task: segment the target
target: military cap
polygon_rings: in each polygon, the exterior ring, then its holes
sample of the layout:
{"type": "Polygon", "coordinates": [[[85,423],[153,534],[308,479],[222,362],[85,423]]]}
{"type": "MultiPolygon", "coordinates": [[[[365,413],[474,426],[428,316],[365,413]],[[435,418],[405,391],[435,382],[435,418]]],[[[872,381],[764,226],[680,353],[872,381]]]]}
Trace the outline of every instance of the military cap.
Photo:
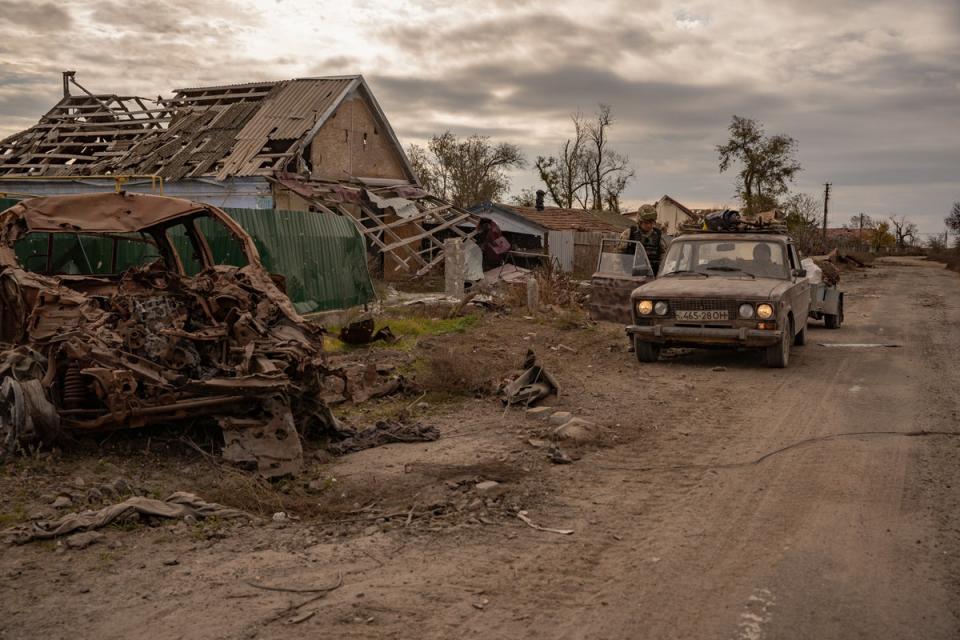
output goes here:
{"type": "Polygon", "coordinates": [[[641,212],[638,216],[638,222],[656,222],[657,218],[657,211],[647,211],[645,212],[641,212]]]}

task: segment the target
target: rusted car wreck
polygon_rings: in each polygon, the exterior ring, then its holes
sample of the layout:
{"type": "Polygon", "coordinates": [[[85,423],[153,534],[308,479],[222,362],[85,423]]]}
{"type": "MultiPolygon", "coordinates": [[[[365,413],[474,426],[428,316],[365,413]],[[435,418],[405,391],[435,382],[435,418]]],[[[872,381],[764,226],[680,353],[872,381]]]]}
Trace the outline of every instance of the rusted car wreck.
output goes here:
{"type": "Polygon", "coordinates": [[[337,425],[321,398],[325,384],[334,384],[322,350],[322,329],[304,322],[271,274],[265,271],[251,237],[223,211],[211,205],[176,198],[122,193],[30,198],[0,214],[0,437],[0,449],[7,451],[35,442],[51,443],[75,433],[116,430],[197,418],[216,420],[224,434],[223,457],[272,476],[295,472],[303,461],[299,431],[337,425]],[[216,264],[203,231],[217,225],[225,227],[237,245],[226,250],[230,264],[216,264]]]}

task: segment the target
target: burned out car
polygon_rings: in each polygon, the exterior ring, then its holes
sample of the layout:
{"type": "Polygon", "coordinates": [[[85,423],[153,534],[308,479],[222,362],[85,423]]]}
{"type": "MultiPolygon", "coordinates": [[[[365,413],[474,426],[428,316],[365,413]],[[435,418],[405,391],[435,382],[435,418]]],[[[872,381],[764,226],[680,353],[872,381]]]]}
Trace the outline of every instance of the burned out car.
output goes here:
{"type": "Polygon", "coordinates": [[[633,341],[637,358],[643,362],[656,362],[663,346],[762,348],[769,366],[782,368],[788,366],[791,344],[804,345],[811,297],[810,287],[797,250],[791,239],[782,233],[731,233],[701,232],[677,236],[670,245],[656,279],[637,288],[631,295],[633,322],[625,329],[633,341]]]}
{"type": "Polygon", "coordinates": [[[261,262],[252,238],[223,211],[211,205],[175,198],[124,193],[101,193],[27,199],[0,214],[0,449],[7,451],[32,443],[51,443],[73,434],[114,430],[185,420],[208,419],[217,421],[224,434],[223,458],[258,469],[265,476],[295,472],[303,459],[298,430],[329,426],[334,421],[320,395],[329,372],[322,349],[322,329],[307,324],[261,262]],[[213,230],[230,240],[230,246],[217,248],[221,263],[216,265],[208,237],[213,230]]]}

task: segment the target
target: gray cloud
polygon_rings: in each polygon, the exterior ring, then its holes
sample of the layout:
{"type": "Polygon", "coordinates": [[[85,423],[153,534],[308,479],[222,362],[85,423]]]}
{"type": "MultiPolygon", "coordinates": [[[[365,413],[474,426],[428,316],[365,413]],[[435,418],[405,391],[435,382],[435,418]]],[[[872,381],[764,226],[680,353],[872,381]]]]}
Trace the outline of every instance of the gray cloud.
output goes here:
{"type": "Polygon", "coordinates": [[[22,32],[37,31],[41,32],[62,31],[70,28],[73,23],[72,14],[64,8],[52,2],[35,2],[31,0],[5,0],[0,6],[0,22],[13,26],[18,31],[22,32]]]}
{"type": "MultiPolygon", "coordinates": [[[[575,0],[491,1],[480,11],[435,0],[421,0],[397,5],[371,0],[352,3],[347,13],[337,4],[227,0],[198,3],[190,0],[74,0],[70,3],[0,2],[0,137],[34,123],[60,96],[60,70],[77,68],[79,81],[93,91],[158,96],[174,88],[328,74],[364,73],[402,140],[415,143],[448,129],[460,135],[480,134],[520,144],[529,157],[551,153],[570,132],[569,114],[579,109],[589,113],[602,101],[614,109],[613,145],[630,156],[638,177],[626,194],[631,202],[651,201],[666,192],[692,204],[732,204],[733,176],[717,173],[715,145],[723,141],[731,114],[757,118],[771,131],[795,136],[804,168],[795,188],[818,195],[823,181],[833,181],[838,220],[860,211],[911,214],[930,231],[937,229],[951,201],[960,199],[956,179],[960,158],[960,3],[922,0],[908,7],[894,0],[806,0],[789,3],[689,0],[680,5],[660,1],[610,0],[589,5],[575,0]],[[302,27],[299,39],[287,35],[302,27]]],[[[514,187],[534,186],[535,178],[530,170],[514,174],[514,187]]]]}

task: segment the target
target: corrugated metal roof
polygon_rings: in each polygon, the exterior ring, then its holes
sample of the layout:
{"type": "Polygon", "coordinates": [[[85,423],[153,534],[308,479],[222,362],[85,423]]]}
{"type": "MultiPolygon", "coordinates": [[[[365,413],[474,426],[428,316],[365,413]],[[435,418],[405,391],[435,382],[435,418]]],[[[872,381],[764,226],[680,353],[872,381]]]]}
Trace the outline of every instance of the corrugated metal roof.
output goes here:
{"type": "Polygon", "coordinates": [[[259,109],[236,136],[236,143],[231,152],[224,160],[223,166],[218,173],[218,177],[255,175],[261,170],[261,162],[255,159],[270,140],[297,140],[323,122],[334,108],[355,83],[355,79],[345,78],[341,79],[292,80],[277,86],[262,103],[259,109]]]}

